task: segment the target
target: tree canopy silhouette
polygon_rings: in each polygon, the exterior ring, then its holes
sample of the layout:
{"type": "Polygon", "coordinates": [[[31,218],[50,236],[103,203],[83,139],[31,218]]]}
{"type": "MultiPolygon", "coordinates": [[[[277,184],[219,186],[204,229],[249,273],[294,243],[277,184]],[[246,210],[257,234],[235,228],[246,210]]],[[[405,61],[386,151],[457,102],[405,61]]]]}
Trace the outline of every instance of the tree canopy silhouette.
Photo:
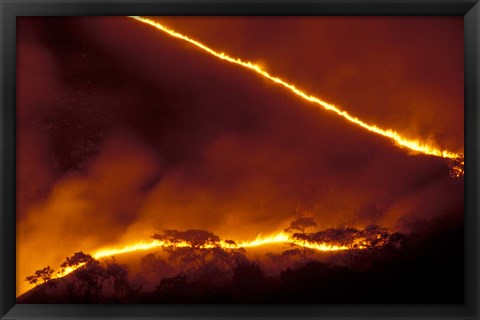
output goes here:
{"type": "Polygon", "coordinates": [[[308,217],[304,216],[300,211],[295,220],[290,223],[289,227],[283,231],[290,233],[290,238],[291,244],[295,249],[289,252],[299,255],[303,260],[305,264],[308,262],[308,258],[314,253],[313,249],[306,247],[307,243],[312,242],[311,234],[307,232],[307,229],[315,227],[316,223],[312,217],[308,217]]]}

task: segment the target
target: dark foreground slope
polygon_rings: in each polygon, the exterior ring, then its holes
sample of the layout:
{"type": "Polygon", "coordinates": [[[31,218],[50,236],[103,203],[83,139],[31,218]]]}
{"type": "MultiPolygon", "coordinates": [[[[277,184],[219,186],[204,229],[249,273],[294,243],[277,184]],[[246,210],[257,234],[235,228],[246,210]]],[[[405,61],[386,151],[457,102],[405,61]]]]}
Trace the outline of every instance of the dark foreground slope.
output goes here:
{"type": "Polygon", "coordinates": [[[113,261],[105,266],[96,265],[90,270],[78,270],[64,279],[52,280],[17,298],[17,303],[321,303],[349,303],[381,303],[458,304],[463,303],[464,279],[463,251],[464,241],[463,225],[443,221],[407,235],[399,234],[395,244],[368,250],[353,250],[342,253],[332,254],[330,258],[322,261],[311,259],[306,263],[300,259],[273,273],[267,271],[273,268],[266,265],[268,259],[257,259],[247,255],[238,255],[224,265],[208,262],[195,269],[176,271],[170,267],[166,258],[150,256],[149,264],[139,271],[113,261]],[[153,279],[150,286],[145,286],[145,279],[153,279]]]}
{"type": "Polygon", "coordinates": [[[232,279],[225,283],[216,285],[212,277],[190,281],[187,276],[180,275],[163,282],[153,292],[142,294],[135,298],[135,303],[304,303],[326,303],[331,304],[380,303],[459,304],[463,303],[463,228],[458,226],[448,230],[441,230],[427,238],[419,239],[408,238],[406,246],[399,250],[387,248],[370,252],[351,252],[341,258],[346,262],[342,265],[313,261],[295,268],[289,268],[283,271],[277,276],[266,277],[260,266],[253,262],[238,265],[235,269],[232,279]]]}

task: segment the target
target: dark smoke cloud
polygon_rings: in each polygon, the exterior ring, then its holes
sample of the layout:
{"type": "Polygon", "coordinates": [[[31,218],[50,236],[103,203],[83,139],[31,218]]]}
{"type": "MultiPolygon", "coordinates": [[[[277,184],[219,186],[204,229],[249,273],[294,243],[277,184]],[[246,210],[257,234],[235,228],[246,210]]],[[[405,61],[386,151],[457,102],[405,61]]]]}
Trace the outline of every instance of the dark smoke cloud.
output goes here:
{"type": "MultiPolygon", "coordinates": [[[[413,154],[308,103],[244,69],[219,61],[132,19],[119,17],[68,18],[18,18],[18,107],[18,266],[20,287],[24,276],[48,264],[56,265],[75,250],[91,251],[101,247],[147,238],[153,230],[168,228],[205,228],[222,236],[241,240],[282,230],[294,216],[299,205],[313,214],[320,229],[350,223],[361,226],[370,223],[394,224],[397,218],[408,213],[430,217],[463,208],[463,199],[462,182],[453,183],[448,176],[448,163],[442,159],[413,154]]],[[[461,18],[371,18],[219,18],[170,17],[160,20],[219,49],[265,65],[267,69],[366,120],[456,151],[463,150],[463,30],[461,18]]]]}

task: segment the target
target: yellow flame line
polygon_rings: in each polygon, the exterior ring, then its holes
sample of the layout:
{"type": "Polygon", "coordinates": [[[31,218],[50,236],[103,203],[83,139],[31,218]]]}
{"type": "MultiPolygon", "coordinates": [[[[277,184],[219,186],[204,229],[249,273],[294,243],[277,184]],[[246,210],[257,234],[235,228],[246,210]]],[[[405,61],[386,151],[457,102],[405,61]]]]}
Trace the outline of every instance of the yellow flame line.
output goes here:
{"type": "Polygon", "coordinates": [[[165,245],[162,241],[154,240],[150,242],[143,241],[136,243],[120,248],[104,248],[97,251],[95,253],[92,258],[98,259],[110,256],[127,253],[138,251],[142,251],[164,246],[165,245]]]}
{"type": "Polygon", "coordinates": [[[418,141],[408,139],[402,136],[397,132],[391,129],[383,129],[375,125],[368,124],[356,117],[351,115],[346,111],[341,110],[335,106],[316,97],[308,94],[283,80],[279,77],[273,76],[254,63],[248,61],[244,61],[239,58],[234,58],[223,52],[218,52],[211,48],[191,38],[150,19],[137,16],[131,16],[129,17],[149,25],[168,34],[173,37],[183,40],[222,60],[238,65],[251,70],[275,83],[288,89],[297,96],[321,106],[325,109],[333,112],[347,120],[369,131],[391,139],[397,144],[414,151],[429,155],[446,158],[455,159],[462,155],[450,151],[437,149],[426,144],[418,141]]]}
{"type": "MultiPolygon", "coordinates": [[[[139,251],[149,250],[150,249],[170,246],[170,244],[157,240],[153,240],[149,242],[142,241],[124,246],[125,247],[116,248],[112,247],[99,249],[92,255],[95,259],[139,251]]],[[[271,236],[263,237],[261,235],[257,236],[254,240],[239,242],[236,245],[228,243],[223,240],[219,243],[220,247],[225,249],[246,248],[255,247],[268,244],[284,243],[291,242],[291,240],[289,236],[283,232],[271,236]]],[[[330,251],[347,250],[349,247],[343,246],[329,245],[325,243],[306,243],[297,244],[300,246],[306,247],[320,251],[330,251]]],[[[186,242],[182,242],[174,245],[178,247],[187,247],[190,245],[186,242]]],[[[213,245],[205,245],[200,248],[206,249],[215,247],[213,245]]]]}
{"type": "MultiPolygon", "coordinates": [[[[118,248],[108,247],[97,250],[92,256],[96,260],[107,257],[140,251],[144,251],[150,249],[167,247],[172,244],[157,240],[153,240],[149,242],[141,241],[118,248]]],[[[279,233],[269,236],[258,235],[254,240],[239,242],[235,244],[221,240],[219,246],[224,249],[234,249],[255,247],[269,244],[292,243],[290,237],[285,232],[279,232],[279,233]]],[[[303,243],[297,243],[296,245],[319,251],[327,252],[349,250],[350,248],[346,246],[333,245],[326,243],[315,243],[305,242],[303,243]]],[[[54,279],[59,279],[65,277],[75,271],[84,266],[87,263],[81,263],[75,266],[71,266],[61,269],[54,277],[54,279]]],[[[181,242],[174,245],[177,247],[189,247],[190,245],[186,242],[181,242]]],[[[205,249],[217,247],[214,245],[205,245],[200,248],[205,249]]],[[[357,249],[364,249],[364,246],[358,246],[357,249]]]]}
{"type": "Polygon", "coordinates": [[[84,261],[83,263],[81,263],[76,266],[70,266],[63,269],[56,274],[55,278],[57,279],[62,278],[66,276],[71,273],[80,268],[86,264],[84,261]]]}

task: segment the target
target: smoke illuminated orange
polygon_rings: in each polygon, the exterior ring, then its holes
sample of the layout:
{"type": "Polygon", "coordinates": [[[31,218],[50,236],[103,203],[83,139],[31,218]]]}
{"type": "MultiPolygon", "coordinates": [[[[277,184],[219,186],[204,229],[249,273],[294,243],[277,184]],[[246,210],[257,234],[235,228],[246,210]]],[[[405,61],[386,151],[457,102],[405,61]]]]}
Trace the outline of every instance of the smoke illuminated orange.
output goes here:
{"type": "MultiPolygon", "coordinates": [[[[244,61],[239,58],[234,58],[222,52],[218,52],[196,40],[192,39],[165,26],[148,18],[134,16],[129,17],[145,23],[174,37],[185,41],[220,59],[243,67],[251,70],[275,83],[280,85],[288,89],[297,96],[321,106],[325,109],[333,112],[345,119],[369,131],[391,139],[398,145],[409,149],[413,151],[429,155],[455,160],[462,156],[461,154],[445,150],[441,150],[422,142],[404,137],[397,132],[391,129],[383,129],[375,125],[368,124],[356,117],[351,115],[346,111],[341,110],[337,107],[303,91],[275,76],[273,76],[257,65],[248,61],[244,61]]],[[[457,168],[463,175],[463,168],[457,168]]]]}
{"type": "MultiPolygon", "coordinates": [[[[463,193],[451,191],[463,185],[464,165],[462,134],[456,116],[464,114],[445,105],[445,115],[433,116],[432,109],[439,103],[461,106],[461,69],[454,68],[442,78],[449,81],[423,86],[416,70],[431,70],[430,65],[415,58],[416,41],[397,54],[387,64],[397,67],[373,79],[379,63],[374,59],[362,59],[345,67],[345,78],[351,80],[350,68],[362,67],[363,75],[379,82],[391,79],[391,90],[406,91],[406,100],[392,98],[388,91],[373,99],[361,99],[362,84],[349,91],[344,84],[326,85],[303,79],[298,68],[329,60],[333,67],[316,70],[343,78],[344,56],[331,53],[347,52],[335,26],[314,48],[306,37],[302,54],[311,53],[309,63],[291,55],[257,57],[247,54],[262,48],[270,35],[266,32],[252,43],[250,20],[225,21],[243,47],[222,47],[222,39],[193,29],[201,21],[149,16],[129,16],[117,20],[108,18],[91,25],[91,33],[97,30],[96,42],[108,43],[112,52],[122,57],[108,70],[84,71],[94,85],[85,87],[83,79],[68,88],[57,84],[50,57],[64,50],[55,37],[47,48],[23,45],[22,62],[38,55],[39,70],[27,64],[16,72],[26,74],[21,94],[26,105],[39,99],[49,105],[48,97],[69,96],[81,89],[78,111],[83,122],[92,120],[92,125],[69,131],[68,137],[57,131],[56,122],[69,124],[79,116],[68,112],[51,121],[46,108],[48,133],[40,135],[40,143],[49,140],[55,148],[31,148],[39,143],[30,139],[46,126],[35,126],[39,113],[23,121],[24,139],[18,142],[26,153],[17,177],[17,225],[16,294],[20,303],[45,293],[62,302],[73,292],[80,299],[96,292],[88,287],[88,276],[97,277],[102,296],[98,301],[114,301],[115,271],[128,271],[125,291],[143,287],[141,294],[153,294],[163,280],[185,273],[189,284],[195,282],[200,272],[221,269],[221,288],[237,280],[230,277],[243,262],[258,267],[270,283],[286,269],[303,274],[303,269],[322,272],[323,265],[366,269],[391,252],[411,252],[410,226],[429,224],[430,218],[462,208],[463,193]],[[179,108],[160,107],[165,96],[150,88],[177,82],[201,90],[218,104],[219,109],[208,108],[185,119],[192,106],[206,104],[194,97],[179,108]],[[198,73],[221,73],[220,79],[241,80],[232,82],[233,90],[248,90],[247,100],[260,102],[259,86],[269,104],[241,103],[227,104],[227,118],[217,119],[225,109],[224,98],[234,100],[215,86],[198,87],[198,73]],[[140,108],[131,112],[139,113],[140,121],[127,110],[124,118],[98,123],[94,120],[117,108],[118,90],[110,90],[109,80],[125,78],[120,85],[134,91],[127,93],[126,106],[138,106],[134,100],[147,107],[150,118],[144,124],[140,108]],[[407,117],[398,123],[387,121],[374,111],[383,98],[390,108],[401,109],[403,100],[419,105],[416,120],[407,117]],[[169,68],[159,63],[159,52],[168,47],[177,49],[166,52],[174,58],[181,52],[209,63],[198,70],[199,64],[169,68]],[[343,127],[362,136],[349,139],[343,133],[344,145],[328,144],[328,152],[318,147],[334,138],[343,127]],[[28,89],[37,74],[45,75],[45,97],[28,89]],[[190,122],[210,127],[200,135],[176,137],[191,126],[190,122]],[[361,157],[349,163],[335,162],[346,146],[361,157]],[[101,107],[83,117],[82,100],[86,97],[101,107]],[[370,153],[362,153],[373,142],[387,157],[371,159],[370,153]],[[406,171],[419,173],[426,188],[411,188],[417,181],[405,175],[406,171]],[[407,56],[409,83],[405,85],[399,57],[407,56]],[[246,112],[248,121],[255,117],[254,128],[237,124],[237,118],[246,112]],[[329,116],[331,137],[317,130],[329,116]],[[298,124],[286,133],[284,126],[293,116],[298,124]],[[425,114],[430,122],[419,129],[417,121],[425,114]],[[145,78],[145,65],[158,67],[145,78]],[[357,160],[368,164],[357,174],[357,160]],[[129,58],[146,56],[143,65],[129,58]],[[292,141],[298,144],[294,151],[284,146],[292,141]],[[457,85],[452,93],[447,90],[453,79],[457,85]],[[447,97],[434,95],[443,89],[447,97]],[[365,102],[375,109],[362,109],[365,102]],[[278,159],[285,159],[279,165],[271,166],[278,159]],[[286,105],[276,93],[290,101],[286,105]],[[125,49],[125,41],[130,42],[130,49],[125,49]],[[194,71],[193,79],[184,76],[194,71]],[[328,87],[331,95],[321,92],[328,87]],[[56,162],[50,168],[48,159],[56,162]]],[[[370,57],[392,44],[387,33],[373,37],[363,48],[370,57]]],[[[312,20],[293,29],[290,20],[278,27],[289,37],[314,28],[317,22],[312,20]]],[[[89,63],[106,55],[96,47],[81,47],[89,63]]],[[[462,57],[454,48],[439,42],[425,47],[425,51],[440,52],[442,48],[462,57]]],[[[180,84],[171,95],[180,96],[186,93],[180,84]]],[[[427,80],[441,78],[431,71],[427,80]]],[[[431,60],[433,68],[444,60],[431,60]]],[[[45,30],[57,22],[46,21],[45,30]]],[[[365,28],[369,31],[375,24],[369,22],[365,28]]],[[[22,28],[27,32],[34,21],[22,28]]],[[[269,23],[258,20],[253,26],[269,23]]],[[[67,37],[76,37],[76,28],[67,37]]],[[[119,302],[124,293],[120,287],[119,302]]]]}

